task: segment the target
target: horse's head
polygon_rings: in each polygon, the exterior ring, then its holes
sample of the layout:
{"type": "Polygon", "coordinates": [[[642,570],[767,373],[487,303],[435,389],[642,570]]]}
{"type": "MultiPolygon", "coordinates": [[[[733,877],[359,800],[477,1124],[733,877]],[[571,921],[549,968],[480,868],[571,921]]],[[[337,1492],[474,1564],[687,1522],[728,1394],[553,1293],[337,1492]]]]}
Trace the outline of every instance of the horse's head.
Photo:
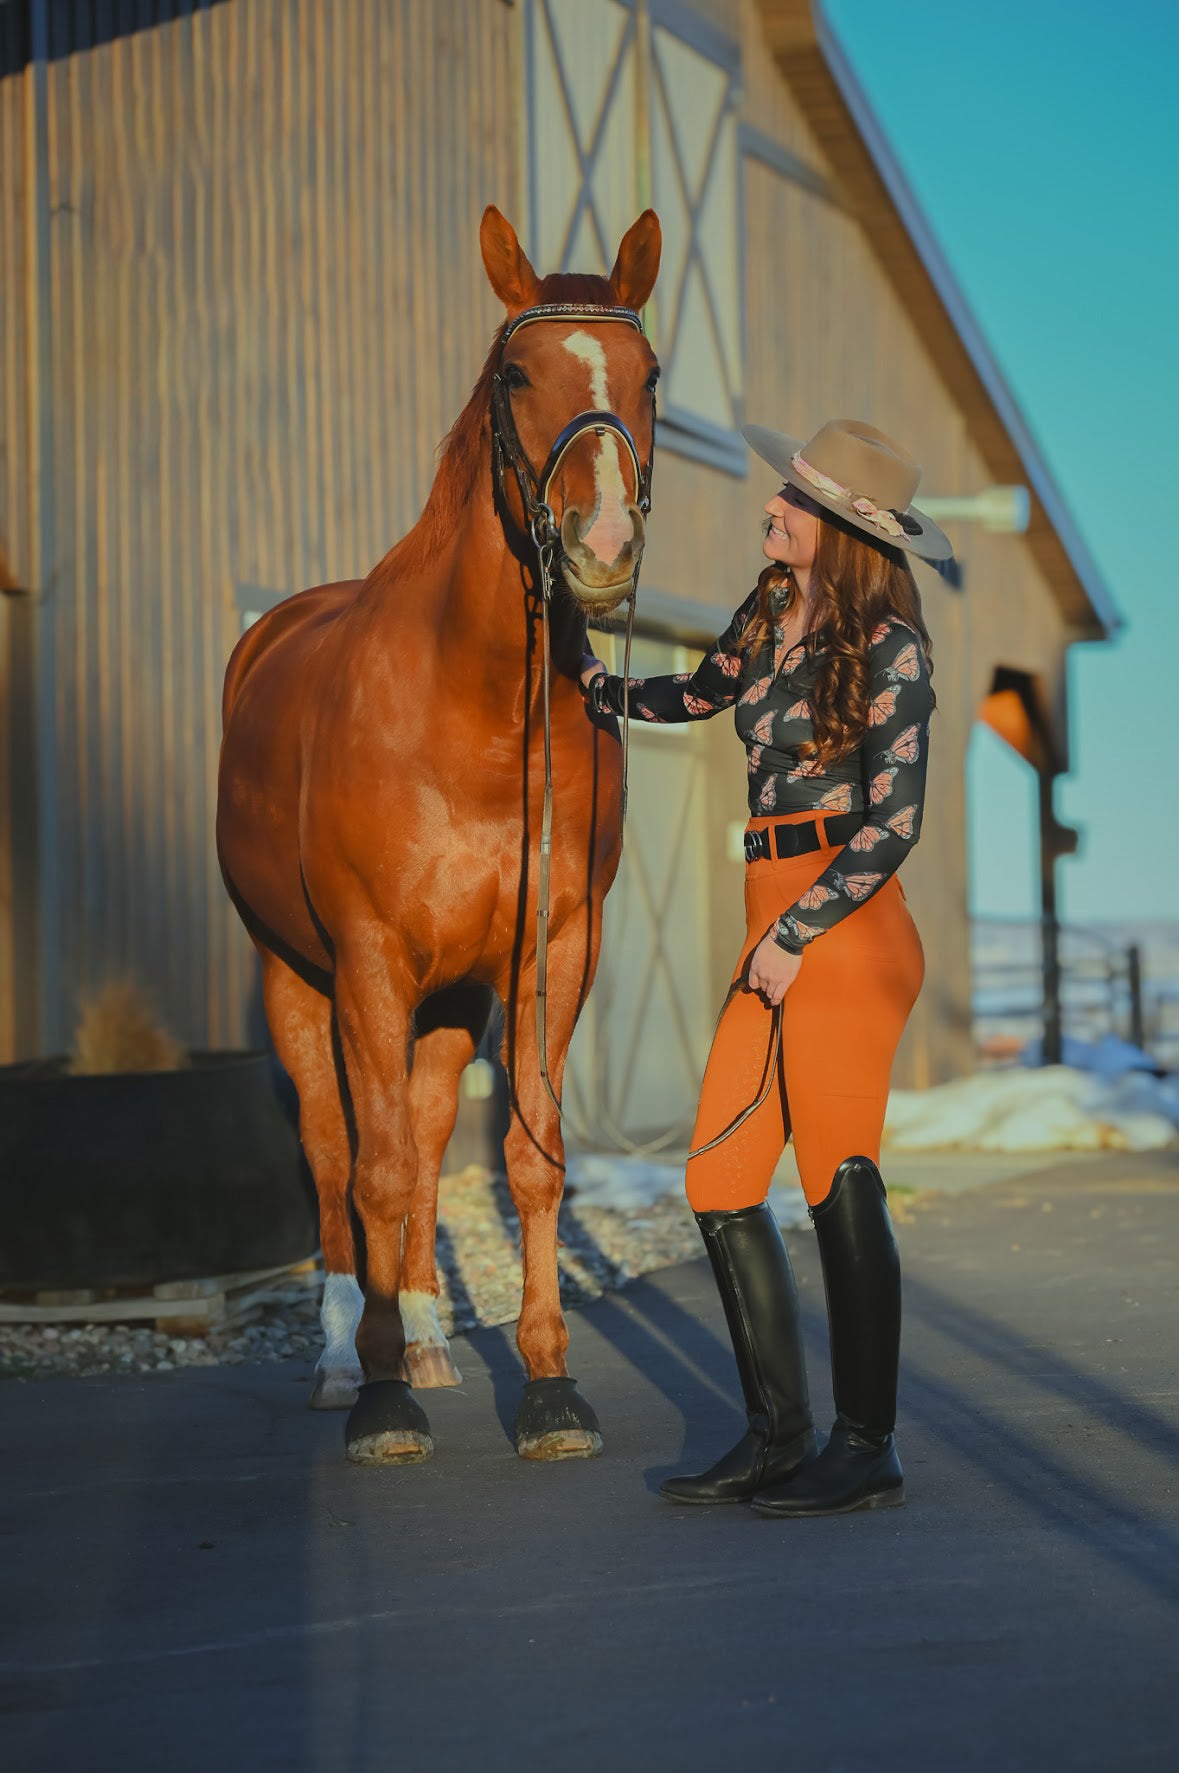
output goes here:
{"type": "Polygon", "coordinates": [[[505,476],[505,494],[519,523],[529,523],[519,480],[551,509],[559,542],[561,574],[571,593],[587,612],[599,614],[617,607],[634,588],[645,541],[645,499],[641,479],[653,452],[657,360],[643,333],[612,310],[640,311],[650,296],[659,268],[661,233],[657,216],[648,209],[624,235],[610,278],[560,275],[539,279],[521,248],[516,233],[496,208],[485,210],[480,235],[483,260],[491,285],[509,313],[498,371],[509,455],[514,431],[520,458],[514,475],[505,476]],[[618,420],[619,429],[589,423],[554,451],[570,423],[590,413],[618,420]],[[522,320],[533,309],[564,304],[582,311],[572,316],[546,314],[522,320]]]}

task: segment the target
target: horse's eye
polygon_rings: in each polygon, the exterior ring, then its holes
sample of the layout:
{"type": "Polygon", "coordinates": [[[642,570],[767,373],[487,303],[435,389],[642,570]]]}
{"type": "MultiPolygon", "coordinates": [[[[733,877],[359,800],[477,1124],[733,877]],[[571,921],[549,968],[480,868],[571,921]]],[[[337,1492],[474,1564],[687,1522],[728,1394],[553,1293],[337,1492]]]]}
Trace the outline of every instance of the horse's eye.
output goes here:
{"type": "Polygon", "coordinates": [[[507,366],[505,373],[506,382],[509,389],[514,390],[530,386],[529,378],[520,365],[516,363],[512,363],[507,366]]]}
{"type": "Polygon", "coordinates": [[[661,370],[657,367],[650,372],[645,385],[646,390],[654,394],[660,378],[661,370]]]}

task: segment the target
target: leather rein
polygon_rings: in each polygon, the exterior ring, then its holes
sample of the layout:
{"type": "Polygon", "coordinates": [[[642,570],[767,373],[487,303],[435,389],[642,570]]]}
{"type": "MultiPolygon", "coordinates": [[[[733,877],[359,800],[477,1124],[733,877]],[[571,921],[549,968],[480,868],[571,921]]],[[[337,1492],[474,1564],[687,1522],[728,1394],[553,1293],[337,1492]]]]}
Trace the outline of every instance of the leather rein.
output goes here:
{"type": "MultiPolygon", "coordinates": [[[[492,382],[491,411],[493,479],[501,507],[506,513],[505,470],[511,469],[521,498],[526,526],[536,551],[543,631],[544,795],[538,878],[536,953],[536,1027],[539,1067],[544,1088],[560,1115],[564,1112],[550,1080],[547,1053],[547,957],[550,911],[553,804],[549,611],[556,574],[554,564],[562,541],[549,500],[551,487],[569,450],[584,434],[614,435],[629,456],[636,474],[637,507],[644,520],[650,510],[654,447],[643,465],[628,427],[615,413],[587,410],[573,417],[558,434],[539,473],[533,469],[519,438],[502,361],[503,348],[517,331],[534,323],[583,321],[595,325],[618,322],[644,332],[640,314],[629,308],[556,303],[538,305],[521,312],[502,330],[499,360],[492,382]]],[[[628,598],[623,678],[622,755],[622,818],[626,813],[629,728],[629,670],[638,577],[637,565],[628,598]]]]}

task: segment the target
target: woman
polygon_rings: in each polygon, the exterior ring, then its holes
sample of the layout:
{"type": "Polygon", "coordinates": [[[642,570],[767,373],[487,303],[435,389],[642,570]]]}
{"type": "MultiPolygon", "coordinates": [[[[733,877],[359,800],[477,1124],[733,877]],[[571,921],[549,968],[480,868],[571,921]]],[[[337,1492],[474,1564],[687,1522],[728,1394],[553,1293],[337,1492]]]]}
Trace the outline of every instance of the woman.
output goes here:
{"type": "MultiPolygon", "coordinates": [[[[629,709],[638,718],[663,722],[706,718],[731,705],[748,755],[750,820],[745,834],[747,935],[707,1062],[687,1172],[687,1191],[711,1259],[736,1354],[749,1422],[743,1440],[707,1472],[667,1480],[663,1495],[688,1504],[751,1500],[763,1514],[816,1515],[903,1502],[903,1477],[893,1438],[900,1325],[900,1274],[878,1158],[892,1060],[923,977],[922,949],[896,872],[920,836],[931,709],[930,644],[907,554],[942,560],[953,552],[945,535],[911,506],[920,470],[905,452],[870,425],[838,420],[805,443],[754,426],[745,439],[783,478],[782,490],[766,504],[765,571],[725,632],[692,675],[630,680],[629,709]],[[815,1455],[794,1275],[766,1193],[790,1133],[821,1254],[830,1323],[836,1422],[823,1452],[815,1455]]],[[[622,712],[622,682],[587,654],[581,678],[594,711],[622,712]]]]}

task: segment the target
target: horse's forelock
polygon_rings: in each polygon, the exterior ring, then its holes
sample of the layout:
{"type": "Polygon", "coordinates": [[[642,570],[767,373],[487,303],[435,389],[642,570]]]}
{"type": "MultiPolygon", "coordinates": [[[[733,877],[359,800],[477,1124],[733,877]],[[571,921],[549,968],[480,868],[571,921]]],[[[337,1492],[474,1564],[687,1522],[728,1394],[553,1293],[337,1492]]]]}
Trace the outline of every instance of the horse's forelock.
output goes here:
{"type": "Polygon", "coordinates": [[[572,303],[594,306],[598,305],[610,307],[617,305],[617,297],[608,279],[597,275],[568,273],[554,273],[541,280],[537,298],[538,304],[557,303],[572,303]]]}

